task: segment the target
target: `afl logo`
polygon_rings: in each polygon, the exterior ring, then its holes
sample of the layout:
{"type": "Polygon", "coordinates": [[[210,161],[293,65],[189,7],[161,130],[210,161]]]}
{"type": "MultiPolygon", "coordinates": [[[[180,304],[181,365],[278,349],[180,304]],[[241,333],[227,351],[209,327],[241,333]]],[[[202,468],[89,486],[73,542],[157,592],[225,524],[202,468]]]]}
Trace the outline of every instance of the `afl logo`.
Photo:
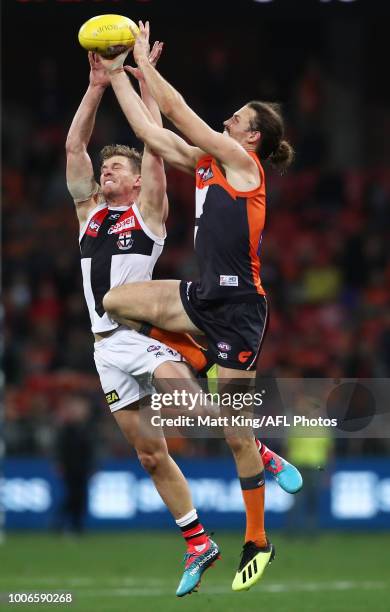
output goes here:
{"type": "Polygon", "coordinates": [[[220,351],[225,351],[227,352],[231,350],[231,344],[230,346],[227,342],[221,341],[217,344],[218,349],[222,350],[220,351]]]}
{"type": "Polygon", "coordinates": [[[130,249],[133,245],[134,244],[134,240],[130,231],[129,232],[121,233],[118,238],[117,245],[120,250],[126,250],[130,249]]]}
{"type": "Polygon", "coordinates": [[[94,219],[92,218],[88,225],[86,232],[86,234],[92,237],[96,238],[101,224],[94,219]]]}

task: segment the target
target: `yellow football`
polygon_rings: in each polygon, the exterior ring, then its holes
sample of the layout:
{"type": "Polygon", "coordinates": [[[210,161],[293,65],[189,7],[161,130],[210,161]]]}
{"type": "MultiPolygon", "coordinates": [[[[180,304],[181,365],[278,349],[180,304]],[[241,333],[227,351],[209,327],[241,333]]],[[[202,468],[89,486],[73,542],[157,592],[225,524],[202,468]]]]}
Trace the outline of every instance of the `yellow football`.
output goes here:
{"type": "Polygon", "coordinates": [[[126,49],[132,48],[135,42],[135,37],[139,31],[138,26],[131,20],[127,17],[113,14],[107,14],[94,17],[85,22],[81,27],[78,34],[78,39],[81,46],[88,51],[92,51],[104,56],[109,57],[114,56],[122,52],[126,49]]]}

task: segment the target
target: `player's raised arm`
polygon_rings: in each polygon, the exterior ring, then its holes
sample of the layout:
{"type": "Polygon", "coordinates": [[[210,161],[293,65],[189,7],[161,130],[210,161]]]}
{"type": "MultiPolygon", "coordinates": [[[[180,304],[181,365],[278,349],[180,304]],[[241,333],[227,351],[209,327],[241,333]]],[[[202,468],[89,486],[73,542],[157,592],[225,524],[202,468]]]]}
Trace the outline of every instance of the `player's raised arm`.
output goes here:
{"type": "Polygon", "coordinates": [[[114,60],[105,58],[100,61],[105,65],[110,77],[112,86],[121,107],[136,136],[157,154],[170,164],[193,175],[198,159],[205,153],[198,148],[191,146],[176,134],[156,124],[150,112],[135,91],[124,70],[123,62],[127,54],[126,52],[114,60]]]}
{"type": "MultiPolygon", "coordinates": [[[[156,231],[160,230],[164,231],[164,224],[168,215],[168,200],[166,192],[166,178],[164,164],[162,157],[153,152],[149,146],[145,145],[142,161],[141,174],[141,192],[139,200],[139,204],[144,220],[148,223],[156,226],[156,231]]],[[[138,81],[142,100],[149,111],[153,120],[158,126],[162,127],[162,118],[158,105],[151,95],[142,73],[137,67],[125,66],[126,71],[132,74],[138,81]]],[[[149,56],[149,61],[155,66],[162,52],[163,43],[156,41],[149,56]]]]}
{"type": "Polygon", "coordinates": [[[153,96],[156,100],[162,113],[173,122],[176,127],[193,143],[217,159],[223,164],[237,171],[252,173],[256,172],[255,163],[242,146],[236,141],[212,129],[188,106],[183,97],[171,84],[167,82],[155,68],[147,61],[149,44],[149,23],[144,24],[140,21],[140,32],[136,39],[134,50],[134,57],[143,74],[153,96]]]}
{"type": "Polygon", "coordinates": [[[74,117],[67,136],[66,145],[66,156],[67,160],[66,175],[68,189],[76,204],[76,211],[80,222],[85,222],[90,210],[96,205],[94,198],[98,191],[99,187],[95,180],[92,163],[87,151],[87,147],[91,137],[95,122],[96,113],[106,87],[110,85],[110,81],[103,66],[99,63],[98,59],[91,51],[88,55],[90,66],[89,86],[74,117]]]}
{"type": "MultiPolygon", "coordinates": [[[[127,65],[123,66],[124,70],[135,77],[139,84],[142,100],[156,124],[162,127],[162,119],[159,107],[157,103],[151,94],[142,72],[139,68],[127,65]]],[[[149,55],[149,62],[155,67],[161,55],[163,47],[163,43],[156,40],[149,55]]]]}

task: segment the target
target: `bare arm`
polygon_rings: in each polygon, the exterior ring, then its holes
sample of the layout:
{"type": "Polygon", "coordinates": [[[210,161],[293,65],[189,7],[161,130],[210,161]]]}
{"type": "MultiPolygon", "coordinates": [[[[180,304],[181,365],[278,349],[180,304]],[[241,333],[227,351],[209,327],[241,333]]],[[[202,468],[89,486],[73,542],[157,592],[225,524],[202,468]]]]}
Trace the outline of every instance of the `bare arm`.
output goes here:
{"type": "MultiPolygon", "coordinates": [[[[162,158],[151,150],[151,148],[145,145],[142,161],[141,173],[142,183],[139,205],[143,218],[150,226],[153,231],[158,234],[165,234],[165,229],[164,225],[168,215],[168,200],[166,192],[166,178],[164,164],[162,158]]],[[[142,100],[149,112],[148,117],[157,125],[162,127],[162,118],[158,105],[151,95],[141,71],[137,68],[126,66],[126,71],[130,72],[138,81],[142,100]]],[[[160,57],[162,51],[163,43],[156,41],[150,54],[149,61],[155,65],[160,57]]]]}
{"type": "MultiPolygon", "coordinates": [[[[141,70],[138,68],[127,65],[123,66],[124,70],[133,75],[138,81],[142,99],[149,112],[148,111],[148,116],[152,117],[156,124],[162,127],[162,119],[159,107],[157,103],[151,94],[141,70]]],[[[156,41],[153,46],[148,59],[151,64],[155,66],[161,55],[163,47],[163,42],[156,41]]]]}
{"type": "Polygon", "coordinates": [[[67,160],[66,175],[68,188],[76,204],[76,212],[80,222],[83,223],[87,218],[89,213],[96,205],[96,195],[98,191],[98,186],[94,177],[92,162],[87,152],[87,147],[91,137],[95,122],[96,113],[104,92],[110,82],[103,68],[98,66],[98,60],[93,54],[89,52],[89,60],[91,68],[89,86],[74,117],[67,136],[66,145],[66,156],[67,160]]]}
{"type": "Polygon", "coordinates": [[[123,70],[119,70],[111,73],[111,83],[120,105],[136,136],[158,155],[159,155],[170,164],[193,175],[198,159],[205,153],[198,148],[190,146],[181,138],[171,131],[157,125],[148,111],[145,105],[135,91],[123,70]]]}
{"type": "Polygon", "coordinates": [[[157,102],[162,113],[171,120],[178,129],[193,143],[216,158],[225,166],[239,171],[257,174],[256,164],[241,145],[235,141],[212,129],[188,106],[180,93],[169,83],[164,79],[154,67],[147,62],[147,53],[149,46],[149,24],[144,25],[140,21],[140,32],[137,37],[134,49],[134,57],[139,67],[142,71],[151,93],[157,102]]]}

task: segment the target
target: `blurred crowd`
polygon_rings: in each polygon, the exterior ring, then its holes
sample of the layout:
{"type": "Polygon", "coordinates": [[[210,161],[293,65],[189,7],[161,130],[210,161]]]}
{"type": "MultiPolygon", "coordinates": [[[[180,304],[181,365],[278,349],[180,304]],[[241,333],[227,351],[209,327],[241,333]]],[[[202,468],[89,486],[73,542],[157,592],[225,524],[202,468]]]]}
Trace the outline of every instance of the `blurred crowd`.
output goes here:
{"type": "MultiPolygon", "coordinates": [[[[358,167],[331,163],[336,156],[326,109],[327,84],[322,68],[314,61],[307,62],[289,89],[267,76],[255,86],[249,81],[237,94],[226,48],[212,48],[202,69],[202,92],[187,99],[215,129],[242,103],[256,97],[287,100],[285,108],[289,138],[297,150],[295,167],[284,176],[279,176],[266,166],[268,209],[261,255],[261,277],[270,301],[270,324],[258,367],[261,375],[282,377],[377,378],[390,376],[390,176],[381,162],[358,167]]],[[[110,417],[93,363],[93,339],[83,296],[77,239],[78,230],[71,199],[66,190],[64,144],[71,117],[83,92],[74,92],[70,106],[66,108],[56,62],[50,59],[40,61],[33,107],[24,101],[5,101],[3,131],[3,297],[5,310],[6,440],[9,454],[51,454],[56,444],[56,430],[68,420],[67,405],[76,395],[87,399],[89,406],[88,418],[94,423],[94,436],[100,454],[125,455],[128,451],[110,417]]],[[[155,270],[155,278],[196,278],[197,270],[193,252],[194,186],[192,178],[167,167],[170,213],[166,246],[155,270]]],[[[98,150],[111,141],[136,145],[111,94],[106,94],[89,150],[98,174],[98,150]]],[[[373,445],[354,442],[345,452],[372,452],[373,445]]],[[[176,445],[177,452],[192,453],[194,448],[191,442],[176,445]]],[[[204,453],[214,451],[210,443],[204,453]]]]}

